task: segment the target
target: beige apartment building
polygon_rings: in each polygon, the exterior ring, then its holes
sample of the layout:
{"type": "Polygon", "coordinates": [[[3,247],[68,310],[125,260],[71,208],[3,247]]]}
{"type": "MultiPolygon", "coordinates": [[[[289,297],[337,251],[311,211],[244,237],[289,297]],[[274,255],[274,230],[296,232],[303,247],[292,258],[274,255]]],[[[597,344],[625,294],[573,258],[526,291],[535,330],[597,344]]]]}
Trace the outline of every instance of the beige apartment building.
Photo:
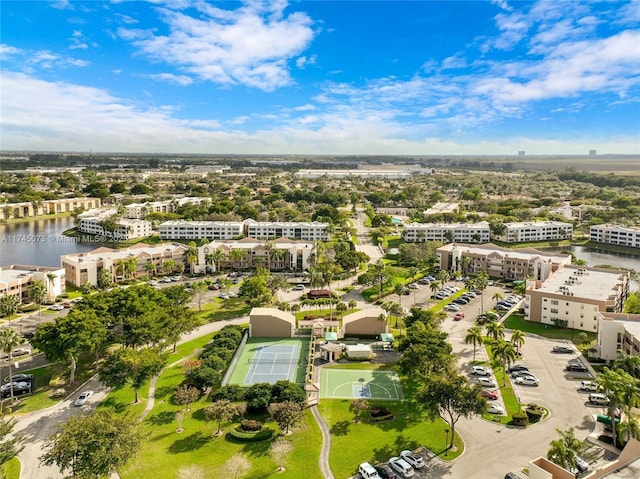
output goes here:
{"type": "Polygon", "coordinates": [[[55,301],[56,297],[65,292],[65,273],[64,269],[53,267],[48,267],[24,265],[12,265],[0,267],[0,298],[5,296],[12,295],[17,297],[23,305],[31,302],[29,291],[33,282],[37,280],[42,282],[47,289],[47,303],[51,303],[55,301]]]}
{"type": "Polygon", "coordinates": [[[0,206],[3,210],[5,219],[16,218],[26,218],[35,217],[53,214],[67,213],[71,213],[79,209],[88,210],[94,208],[98,208],[102,205],[100,198],[68,198],[70,199],[47,200],[39,202],[31,202],[9,203],[0,206]]]}
{"type": "Polygon", "coordinates": [[[527,281],[524,306],[526,320],[548,324],[562,324],[570,328],[593,332],[597,331],[601,313],[620,313],[629,294],[629,281],[630,273],[626,271],[579,267],[571,265],[565,265],[545,280],[531,280],[527,281]]]}
{"type": "Polygon", "coordinates": [[[597,349],[596,353],[599,358],[608,361],[612,361],[618,358],[620,351],[632,356],[640,356],[640,314],[612,313],[605,312],[600,314],[599,318],[598,329],[597,349]]]}
{"type": "Polygon", "coordinates": [[[571,223],[552,221],[543,221],[541,222],[520,222],[504,223],[505,229],[504,234],[495,236],[495,240],[502,241],[508,243],[517,243],[539,241],[548,241],[570,239],[573,237],[573,226],[571,223]]]}
{"type": "Polygon", "coordinates": [[[476,274],[485,270],[491,278],[502,278],[516,280],[523,280],[529,278],[544,281],[555,271],[571,263],[571,255],[549,255],[532,248],[525,248],[516,250],[503,248],[491,243],[480,245],[450,243],[436,250],[439,261],[440,269],[451,272],[460,272],[464,274],[476,274]]]}
{"type": "Polygon", "coordinates": [[[168,273],[174,268],[186,265],[185,253],[188,249],[186,245],[175,243],[163,243],[155,245],[140,243],[127,248],[121,249],[113,249],[105,247],[98,248],[89,252],[65,255],[61,257],[61,262],[67,281],[74,285],[79,286],[87,282],[96,287],[102,270],[107,269],[115,281],[132,277],[138,278],[149,275],[168,273]],[[134,271],[129,274],[127,263],[129,261],[135,266],[134,271]]]}

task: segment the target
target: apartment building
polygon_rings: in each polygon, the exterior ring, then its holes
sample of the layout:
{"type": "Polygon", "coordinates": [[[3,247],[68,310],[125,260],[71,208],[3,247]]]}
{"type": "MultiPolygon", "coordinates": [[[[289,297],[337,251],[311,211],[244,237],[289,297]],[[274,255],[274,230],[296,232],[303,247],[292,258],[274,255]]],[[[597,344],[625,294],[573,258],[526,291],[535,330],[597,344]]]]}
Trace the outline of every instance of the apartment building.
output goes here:
{"type": "Polygon", "coordinates": [[[599,225],[591,226],[590,231],[590,241],[608,244],[624,246],[636,248],[640,248],[640,228],[636,227],[627,227],[614,225],[603,224],[599,225]]]}
{"type": "MultiPolygon", "coordinates": [[[[331,170],[317,169],[301,169],[294,173],[294,178],[309,179],[316,179],[325,177],[330,179],[347,178],[352,178],[356,177],[365,179],[369,178],[374,179],[407,179],[411,178],[413,174],[418,173],[405,170],[385,169],[335,169],[331,170]]],[[[431,170],[425,170],[422,174],[428,174],[432,172],[431,170]]]]}
{"type": "Polygon", "coordinates": [[[553,221],[543,221],[541,222],[522,222],[504,223],[505,229],[504,234],[498,235],[494,239],[508,243],[514,243],[571,239],[573,236],[573,225],[569,223],[553,221]]]}
{"type": "Polygon", "coordinates": [[[450,243],[436,250],[441,270],[461,272],[465,274],[475,274],[485,270],[491,278],[504,278],[518,280],[529,278],[544,281],[555,271],[565,265],[571,264],[571,255],[549,255],[532,248],[526,248],[515,250],[500,247],[491,243],[480,245],[450,243]]]}
{"type": "Polygon", "coordinates": [[[114,231],[109,231],[104,227],[104,223],[112,218],[118,211],[114,208],[102,208],[87,211],[78,215],[78,223],[77,227],[79,231],[93,235],[106,236],[114,240],[126,241],[133,239],[150,237],[153,234],[152,225],[150,221],[121,218],[114,219],[114,231]]]}
{"type": "Polygon", "coordinates": [[[199,240],[206,238],[211,240],[226,239],[232,239],[240,237],[244,235],[245,230],[243,222],[225,222],[203,221],[167,221],[159,225],[160,237],[163,240],[174,240],[178,239],[185,240],[199,240]]]}
{"type": "Polygon", "coordinates": [[[556,271],[545,280],[531,280],[527,281],[524,306],[526,320],[548,324],[561,324],[570,328],[594,332],[598,330],[598,325],[601,314],[621,312],[629,294],[629,281],[630,275],[628,271],[581,267],[572,265],[565,265],[556,271]]]}
{"type": "Polygon", "coordinates": [[[605,312],[600,314],[598,324],[598,336],[596,349],[596,353],[599,358],[608,361],[612,361],[618,358],[620,351],[633,356],[640,356],[640,314],[609,313],[605,312]]]}
{"type": "Polygon", "coordinates": [[[128,248],[118,249],[103,247],[88,252],[65,255],[61,257],[61,264],[67,281],[74,285],[79,286],[87,282],[96,287],[102,270],[107,269],[115,282],[128,278],[139,278],[145,276],[172,272],[185,266],[187,246],[182,244],[174,243],[164,243],[153,245],[139,243],[128,248]]]}
{"type": "Polygon", "coordinates": [[[256,222],[252,220],[245,220],[246,230],[246,235],[251,238],[261,239],[278,238],[285,238],[309,241],[327,241],[329,237],[328,233],[329,227],[328,223],[316,222],[256,222]]]}
{"type": "Polygon", "coordinates": [[[469,243],[486,243],[490,241],[490,226],[488,222],[484,221],[483,222],[464,224],[466,223],[452,224],[414,223],[404,224],[403,237],[406,242],[416,242],[435,241],[469,243]]]}
{"type": "Polygon", "coordinates": [[[102,205],[100,198],[70,198],[66,199],[49,200],[29,202],[9,203],[0,206],[3,210],[5,219],[16,218],[27,218],[53,214],[67,213],[71,213],[79,209],[88,210],[94,208],[98,208],[102,205]]]}
{"type": "Polygon", "coordinates": [[[54,267],[48,267],[24,265],[12,265],[0,267],[0,298],[6,296],[12,295],[17,297],[23,305],[32,302],[29,293],[30,288],[34,281],[41,281],[47,289],[47,297],[46,302],[51,303],[55,301],[56,297],[65,292],[65,273],[63,269],[54,267]]]}
{"type": "Polygon", "coordinates": [[[249,270],[259,267],[263,267],[273,271],[303,271],[309,269],[311,259],[315,252],[315,242],[280,238],[270,242],[249,238],[244,238],[240,240],[216,240],[206,245],[198,247],[198,260],[194,267],[194,272],[209,273],[218,269],[249,270]]]}
{"type": "Polygon", "coordinates": [[[198,205],[211,203],[211,198],[203,197],[186,197],[182,198],[175,198],[170,200],[158,201],[139,203],[135,203],[124,205],[124,217],[132,219],[138,219],[145,218],[148,214],[155,213],[175,213],[178,208],[186,204],[198,205]]]}

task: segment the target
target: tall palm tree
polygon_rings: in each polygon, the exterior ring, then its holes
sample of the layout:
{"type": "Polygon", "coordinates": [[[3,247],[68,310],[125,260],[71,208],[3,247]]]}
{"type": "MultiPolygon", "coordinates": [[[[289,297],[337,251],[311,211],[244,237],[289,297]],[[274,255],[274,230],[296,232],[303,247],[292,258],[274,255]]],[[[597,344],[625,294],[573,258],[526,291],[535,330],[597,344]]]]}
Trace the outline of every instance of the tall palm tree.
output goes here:
{"type": "Polygon", "coordinates": [[[619,357],[614,361],[612,365],[612,369],[621,370],[626,372],[635,378],[640,379],[640,356],[628,354],[622,350],[618,350],[619,357]]]}
{"type": "Polygon", "coordinates": [[[9,379],[10,389],[11,405],[14,401],[13,379],[12,372],[12,353],[14,348],[22,344],[23,340],[16,330],[10,327],[0,328],[0,349],[9,356],[8,361],[9,379]]]}
{"type": "Polygon", "coordinates": [[[167,272],[171,273],[173,272],[176,265],[176,261],[172,259],[168,259],[163,262],[163,269],[165,273],[167,272]]]}
{"type": "Polygon", "coordinates": [[[116,261],[114,270],[115,276],[115,282],[118,283],[118,272],[120,272],[120,276],[125,277],[126,265],[126,261],[128,261],[124,258],[121,258],[116,261]]]}
{"type": "Polygon", "coordinates": [[[136,274],[137,270],[137,258],[134,256],[129,256],[125,261],[125,272],[132,280],[135,279],[136,274]]]}
{"type": "MultiPolygon", "coordinates": [[[[286,255],[285,250],[281,249],[274,249],[271,255],[271,261],[272,259],[274,263],[281,263],[283,259],[284,259],[286,255]]],[[[285,269],[283,268],[277,268],[280,269],[285,269]]]]}
{"type": "Polygon", "coordinates": [[[17,295],[4,295],[0,300],[0,311],[2,316],[7,316],[9,321],[9,325],[11,325],[12,316],[18,312],[20,308],[21,302],[17,295]]]}
{"type": "Polygon", "coordinates": [[[53,286],[55,282],[57,276],[52,272],[48,272],[46,274],[48,293],[48,301],[50,302],[54,302],[55,298],[53,295],[53,286]]]}
{"type": "Polygon", "coordinates": [[[481,291],[480,299],[481,297],[481,309],[484,314],[484,292],[488,285],[488,275],[486,271],[482,271],[477,275],[476,280],[476,288],[481,291]]]}
{"type": "Polygon", "coordinates": [[[398,302],[402,308],[402,297],[405,287],[402,283],[396,283],[394,286],[394,292],[398,297],[399,301],[398,302]]]}
{"type": "Polygon", "coordinates": [[[450,276],[448,272],[444,270],[442,270],[438,273],[437,278],[438,282],[440,283],[441,287],[444,287],[449,280],[450,276]]]}
{"type": "Polygon", "coordinates": [[[483,345],[483,340],[482,331],[479,326],[473,326],[468,330],[466,335],[464,339],[465,344],[473,344],[473,360],[475,363],[476,355],[476,350],[477,346],[483,345]]]}
{"type": "Polygon", "coordinates": [[[47,293],[47,289],[43,281],[38,280],[34,280],[31,285],[29,289],[29,296],[32,302],[35,303],[38,309],[38,313],[39,323],[41,322],[41,307],[46,297],[47,293]]]}
{"type": "Polygon", "coordinates": [[[492,299],[493,300],[497,302],[501,301],[504,297],[503,294],[498,291],[497,291],[493,294],[492,299]]]}
{"type": "Polygon", "coordinates": [[[500,339],[492,343],[492,350],[494,358],[499,362],[503,370],[503,387],[506,386],[506,382],[507,370],[510,364],[516,361],[516,351],[514,345],[510,342],[500,339]]]}
{"type": "Polygon", "coordinates": [[[198,251],[197,246],[195,242],[191,241],[187,246],[187,251],[186,249],[185,256],[186,260],[189,265],[189,272],[193,274],[194,265],[198,260],[198,251]]]}
{"type": "Polygon", "coordinates": [[[614,442],[617,441],[617,431],[615,417],[615,409],[621,405],[620,392],[619,394],[621,378],[618,372],[605,367],[602,372],[597,374],[595,382],[602,389],[604,393],[609,399],[608,414],[611,419],[612,435],[614,442]]]}
{"type": "Polygon", "coordinates": [[[510,340],[513,345],[519,350],[524,344],[526,335],[522,330],[517,329],[512,332],[510,340]]]}
{"type": "Polygon", "coordinates": [[[377,262],[370,266],[371,271],[375,278],[376,283],[379,285],[379,298],[383,297],[382,296],[383,286],[387,278],[385,271],[386,267],[384,263],[381,258],[377,262]]]}
{"type": "Polygon", "coordinates": [[[236,267],[240,267],[236,265],[239,261],[241,263],[245,256],[246,251],[244,249],[240,248],[233,248],[230,252],[229,256],[235,268],[236,267]]]}
{"type": "Polygon", "coordinates": [[[554,440],[550,443],[551,447],[547,454],[547,458],[556,464],[567,469],[576,469],[576,455],[580,454],[586,446],[573,435],[573,428],[569,428],[567,431],[555,430],[562,436],[558,439],[554,440]]]}
{"type": "Polygon", "coordinates": [[[632,437],[637,440],[640,440],[640,421],[637,416],[633,415],[627,414],[627,420],[622,423],[618,427],[618,432],[619,436],[618,438],[620,442],[628,442],[632,437]]]}
{"type": "Polygon", "coordinates": [[[503,339],[505,335],[505,328],[503,324],[496,321],[490,321],[486,326],[487,336],[493,340],[496,341],[503,339]]]}

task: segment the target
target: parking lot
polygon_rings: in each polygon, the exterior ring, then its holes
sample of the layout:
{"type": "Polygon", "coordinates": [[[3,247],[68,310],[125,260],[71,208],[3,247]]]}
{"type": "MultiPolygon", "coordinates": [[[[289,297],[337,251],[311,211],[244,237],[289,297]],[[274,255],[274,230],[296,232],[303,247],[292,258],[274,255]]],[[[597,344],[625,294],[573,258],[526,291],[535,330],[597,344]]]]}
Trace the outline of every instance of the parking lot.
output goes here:
{"type": "MultiPolygon", "coordinates": [[[[417,469],[413,469],[414,473],[413,477],[417,479],[427,479],[431,478],[442,477],[442,472],[448,466],[433,453],[427,449],[423,448],[420,448],[412,452],[423,459],[425,466],[417,469]]],[[[349,479],[363,479],[362,475],[356,474],[349,479]]],[[[357,464],[355,466],[357,469],[357,464]]]]}

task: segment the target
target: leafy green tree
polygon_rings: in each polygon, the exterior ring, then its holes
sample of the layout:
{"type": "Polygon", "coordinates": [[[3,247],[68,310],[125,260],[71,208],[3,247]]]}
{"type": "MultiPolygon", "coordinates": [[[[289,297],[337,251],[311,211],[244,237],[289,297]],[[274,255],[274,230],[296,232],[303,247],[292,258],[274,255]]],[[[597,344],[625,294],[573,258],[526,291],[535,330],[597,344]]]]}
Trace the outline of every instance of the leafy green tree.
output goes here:
{"type": "Polygon", "coordinates": [[[450,444],[446,447],[450,448],[454,445],[455,431],[455,425],[461,417],[469,418],[475,415],[481,415],[486,409],[486,402],[479,394],[480,387],[478,385],[472,386],[464,377],[453,373],[446,375],[432,374],[424,377],[421,382],[417,397],[419,401],[425,409],[432,420],[439,416],[449,425],[451,432],[450,444]]]}
{"type": "Polygon", "coordinates": [[[576,455],[580,454],[585,448],[584,443],[578,440],[573,433],[573,428],[569,428],[566,432],[559,429],[555,429],[560,435],[559,439],[553,440],[550,444],[550,448],[547,453],[547,459],[566,469],[576,469],[576,455]]]}
{"type": "Polygon", "coordinates": [[[266,410],[271,401],[272,393],[272,386],[268,383],[257,383],[250,386],[245,393],[245,398],[247,402],[247,407],[252,410],[257,411],[266,410]]]}
{"type": "Polygon", "coordinates": [[[104,290],[108,289],[112,287],[114,283],[113,279],[113,275],[109,269],[103,268],[99,273],[97,281],[97,285],[100,290],[104,290]]]}
{"type": "Polygon", "coordinates": [[[365,399],[362,398],[358,399],[352,400],[349,406],[349,410],[354,416],[354,422],[358,423],[363,414],[369,409],[369,402],[365,399]]]}
{"type": "Polygon", "coordinates": [[[270,401],[279,403],[288,401],[292,402],[303,403],[306,399],[304,391],[301,387],[291,381],[283,380],[279,380],[272,386],[271,391],[272,396],[270,401]]]}
{"type": "Polygon", "coordinates": [[[104,345],[108,338],[108,332],[105,325],[99,318],[95,311],[88,308],[74,308],[66,316],[57,318],[55,322],[42,324],[36,330],[31,342],[34,347],[43,352],[50,361],[68,360],[70,364],[70,371],[69,384],[74,383],[78,354],[92,352],[96,354],[104,345]]]}
{"type": "Polygon", "coordinates": [[[22,440],[23,440],[21,436],[17,436],[13,434],[13,429],[16,423],[16,419],[8,419],[0,418],[0,471],[3,465],[15,457],[24,448],[21,444],[22,440]]]}
{"type": "Polygon", "coordinates": [[[284,465],[287,457],[293,450],[293,444],[289,441],[285,439],[281,438],[273,442],[269,450],[269,454],[272,458],[278,465],[278,471],[284,470],[284,465]]]}
{"type": "Polygon", "coordinates": [[[473,360],[475,363],[476,354],[476,350],[477,346],[482,346],[483,342],[482,330],[477,326],[473,326],[468,330],[466,335],[464,339],[465,344],[473,344],[473,360]]]}
{"type": "Polygon", "coordinates": [[[194,370],[192,374],[192,380],[194,384],[203,389],[205,389],[213,387],[220,383],[221,377],[222,376],[219,370],[217,370],[205,364],[200,367],[194,370]]]}
{"type": "Polygon", "coordinates": [[[185,411],[189,412],[190,408],[190,404],[198,400],[200,396],[200,391],[196,388],[192,386],[186,385],[182,385],[177,388],[174,393],[174,400],[176,404],[185,406],[185,411]]]}
{"type": "Polygon", "coordinates": [[[299,402],[285,401],[284,402],[272,404],[273,408],[272,412],[274,420],[278,423],[279,427],[284,430],[287,435],[291,427],[300,422],[303,416],[303,404],[299,402]]]}
{"type": "Polygon", "coordinates": [[[138,453],[142,440],[142,434],[139,423],[130,417],[117,413],[112,409],[99,409],[90,415],[74,416],[61,426],[60,431],[49,437],[45,444],[45,453],[40,459],[42,464],[50,466],[55,465],[63,472],[70,470],[72,478],[83,479],[94,479],[98,477],[109,476],[118,469],[122,468],[138,453]]]}
{"type": "Polygon", "coordinates": [[[207,284],[203,281],[199,281],[193,283],[191,287],[193,292],[193,296],[198,305],[198,311],[201,312],[202,308],[201,306],[206,296],[208,289],[207,284]]]}
{"type": "Polygon", "coordinates": [[[237,406],[228,400],[218,400],[205,408],[204,412],[206,420],[210,421],[214,420],[217,421],[217,430],[215,434],[219,435],[221,431],[221,426],[222,422],[227,422],[229,421],[239,414],[237,406]]]}
{"type": "Polygon", "coordinates": [[[240,291],[243,296],[247,298],[247,303],[251,306],[261,306],[270,302],[272,297],[271,292],[267,284],[267,277],[260,275],[258,276],[254,276],[244,281],[240,287],[240,291]]]}
{"type": "Polygon", "coordinates": [[[636,355],[628,354],[622,350],[618,350],[619,357],[614,361],[612,365],[612,369],[624,371],[632,376],[637,379],[640,379],[640,356],[636,355]]]}
{"type": "Polygon", "coordinates": [[[100,379],[105,385],[113,387],[122,386],[130,382],[135,392],[135,403],[139,402],[139,390],[145,381],[159,373],[165,365],[166,359],[164,355],[156,349],[149,348],[137,349],[123,348],[109,355],[98,371],[100,379]]]}
{"type": "Polygon", "coordinates": [[[14,295],[4,295],[0,300],[0,314],[4,317],[8,317],[9,323],[10,325],[11,323],[12,316],[18,312],[20,308],[20,301],[18,297],[14,295]]]}
{"type": "Polygon", "coordinates": [[[408,375],[440,373],[451,371],[453,368],[454,359],[452,355],[452,347],[448,340],[448,335],[441,331],[430,326],[426,326],[421,322],[417,322],[415,325],[407,329],[406,335],[401,338],[398,349],[403,354],[398,362],[399,368],[404,375],[408,375]]]}
{"type": "Polygon", "coordinates": [[[13,362],[12,357],[12,352],[14,348],[22,343],[22,339],[15,329],[10,327],[0,328],[0,348],[4,353],[8,355],[8,369],[10,381],[9,382],[11,404],[13,405],[14,401],[14,395],[12,367],[13,362]]]}

